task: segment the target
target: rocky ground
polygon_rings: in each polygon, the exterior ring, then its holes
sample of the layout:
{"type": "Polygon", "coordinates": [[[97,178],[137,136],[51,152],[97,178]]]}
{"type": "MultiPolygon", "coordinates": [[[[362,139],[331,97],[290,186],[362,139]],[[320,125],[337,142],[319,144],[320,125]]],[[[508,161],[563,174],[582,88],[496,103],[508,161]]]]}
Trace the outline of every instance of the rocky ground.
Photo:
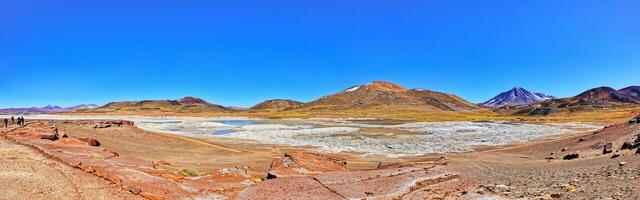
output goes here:
{"type": "Polygon", "coordinates": [[[541,199],[639,199],[640,184],[640,156],[636,153],[640,140],[637,135],[640,134],[640,125],[637,118],[633,121],[609,126],[601,130],[548,141],[478,152],[450,155],[450,164],[448,169],[478,183],[479,187],[499,195],[512,198],[541,199]],[[577,155],[577,158],[572,158],[567,155],[577,155]]]}
{"type": "Polygon", "coordinates": [[[27,126],[3,129],[3,138],[0,142],[0,179],[3,199],[121,199],[133,198],[164,199],[202,198],[207,199],[465,199],[489,199],[512,198],[535,199],[639,199],[640,156],[636,155],[640,140],[640,117],[628,122],[609,126],[601,130],[549,140],[472,152],[398,159],[386,159],[383,164],[374,159],[363,159],[347,153],[337,154],[318,154],[303,148],[248,144],[222,140],[213,142],[204,139],[143,131],[132,126],[132,121],[31,121],[27,126]]]}
{"type": "MultiPolygon", "coordinates": [[[[55,159],[47,157],[34,149],[16,143],[3,137],[0,137],[0,192],[0,199],[12,200],[27,199],[31,200],[36,199],[110,199],[142,199],[141,197],[129,193],[119,188],[113,183],[67,165],[55,159]]],[[[10,129],[2,129],[2,131],[7,131],[10,129]]]]}

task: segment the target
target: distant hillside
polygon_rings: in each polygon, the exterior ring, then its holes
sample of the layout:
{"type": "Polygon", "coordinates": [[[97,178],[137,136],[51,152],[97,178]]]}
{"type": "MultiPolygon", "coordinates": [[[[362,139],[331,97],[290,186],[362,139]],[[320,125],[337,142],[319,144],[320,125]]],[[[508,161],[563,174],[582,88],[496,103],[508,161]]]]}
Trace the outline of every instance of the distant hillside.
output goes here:
{"type": "Polygon", "coordinates": [[[80,110],[85,109],[92,109],[97,107],[97,105],[91,104],[82,104],[80,105],[79,105],[63,108],[59,106],[50,105],[43,107],[20,108],[10,108],[0,109],[0,114],[45,114],[59,112],[64,112],[80,110]]]}
{"type": "Polygon", "coordinates": [[[267,100],[260,103],[250,108],[250,110],[285,110],[294,109],[299,107],[303,105],[303,103],[301,102],[285,99],[275,99],[271,100],[267,100]]]}
{"type": "Polygon", "coordinates": [[[171,112],[201,112],[224,111],[233,110],[223,106],[210,103],[199,98],[191,97],[184,97],[177,100],[154,100],[132,101],[112,102],[92,110],[86,112],[133,112],[141,111],[140,112],[146,111],[171,112]]]}
{"type": "Polygon", "coordinates": [[[359,109],[397,109],[441,111],[476,111],[481,108],[465,100],[454,95],[433,91],[421,89],[408,89],[394,83],[378,81],[362,85],[353,86],[338,93],[323,97],[317,100],[302,105],[300,109],[317,110],[336,110],[359,109]]]}
{"type": "Polygon", "coordinates": [[[541,93],[532,92],[520,87],[516,87],[508,91],[504,92],[485,102],[478,105],[488,107],[492,107],[511,106],[526,105],[544,101],[546,100],[555,99],[555,97],[541,93]]]}
{"type": "Polygon", "coordinates": [[[573,97],[548,100],[530,105],[507,107],[496,109],[497,112],[505,113],[509,113],[517,115],[546,115],[559,112],[571,112],[592,111],[623,107],[627,107],[640,106],[638,98],[638,86],[634,86],[618,90],[608,87],[600,87],[591,89],[573,97]]]}

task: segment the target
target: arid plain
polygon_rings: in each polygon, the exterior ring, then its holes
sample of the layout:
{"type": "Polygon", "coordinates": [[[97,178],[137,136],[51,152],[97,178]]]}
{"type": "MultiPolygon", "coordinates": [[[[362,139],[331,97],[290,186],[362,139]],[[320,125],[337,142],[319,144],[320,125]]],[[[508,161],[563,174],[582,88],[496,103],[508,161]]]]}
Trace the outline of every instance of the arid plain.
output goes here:
{"type": "Polygon", "coordinates": [[[626,199],[640,198],[637,178],[640,160],[636,154],[640,141],[640,107],[629,100],[617,98],[621,93],[596,89],[567,99],[542,101],[530,107],[524,106],[482,107],[468,102],[454,95],[426,90],[405,88],[388,82],[372,82],[323,97],[314,102],[302,103],[289,100],[271,100],[247,109],[235,109],[212,104],[197,98],[188,97],[177,100],[159,100],[115,102],[97,108],[25,116],[27,124],[20,126],[14,124],[2,129],[1,157],[3,168],[0,178],[4,193],[0,195],[2,199],[322,199],[626,199]]]}

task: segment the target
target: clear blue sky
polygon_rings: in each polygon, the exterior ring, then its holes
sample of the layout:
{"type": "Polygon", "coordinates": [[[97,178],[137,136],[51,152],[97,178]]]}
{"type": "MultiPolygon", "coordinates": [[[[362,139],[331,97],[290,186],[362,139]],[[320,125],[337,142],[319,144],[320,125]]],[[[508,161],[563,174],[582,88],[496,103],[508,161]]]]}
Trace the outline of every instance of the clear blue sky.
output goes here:
{"type": "Polygon", "coordinates": [[[482,102],[516,85],[561,97],[571,96],[590,88],[605,85],[617,88],[640,84],[640,1],[567,0],[563,1],[458,1],[426,0],[404,1],[373,0],[269,1],[226,0],[182,1],[122,1],[118,0],[100,1],[75,0],[55,1],[1,0],[0,8],[0,107],[43,106],[49,104],[66,106],[83,103],[103,104],[111,101],[153,99],[174,99],[188,95],[200,97],[214,103],[235,106],[249,106],[269,98],[288,98],[301,101],[309,101],[354,85],[377,80],[387,80],[412,88],[424,88],[456,94],[472,102],[482,102]]]}

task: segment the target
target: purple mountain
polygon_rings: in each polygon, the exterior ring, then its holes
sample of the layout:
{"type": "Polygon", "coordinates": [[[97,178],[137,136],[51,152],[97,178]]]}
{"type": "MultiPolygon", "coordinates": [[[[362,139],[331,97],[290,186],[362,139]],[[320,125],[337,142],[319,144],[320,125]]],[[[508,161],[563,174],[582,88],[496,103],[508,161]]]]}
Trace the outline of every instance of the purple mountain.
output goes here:
{"type": "Polygon", "coordinates": [[[516,87],[508,91],[504,92],[489,100],[483,103],[479,104],[479,105],[487,107],[499,107],[508,105],[512,106],[519,105],[525,105],[539,102],[551,99],[555,99],[555,97],[547,95],[541,93],[531,92],[520,87],[516,87]]]}
{"type": "Polygon", "coordinates": [[[58,112],[73,111],[83,109],[91,109],[96,108],[99,106],[92,104],[80,104],[82,105],[78,105],[65,108],[59,107],[61,106],[48,105],[44,107],[19,108],[12,108],[0,109],[0,114],[44,114],[58,112]]]}

